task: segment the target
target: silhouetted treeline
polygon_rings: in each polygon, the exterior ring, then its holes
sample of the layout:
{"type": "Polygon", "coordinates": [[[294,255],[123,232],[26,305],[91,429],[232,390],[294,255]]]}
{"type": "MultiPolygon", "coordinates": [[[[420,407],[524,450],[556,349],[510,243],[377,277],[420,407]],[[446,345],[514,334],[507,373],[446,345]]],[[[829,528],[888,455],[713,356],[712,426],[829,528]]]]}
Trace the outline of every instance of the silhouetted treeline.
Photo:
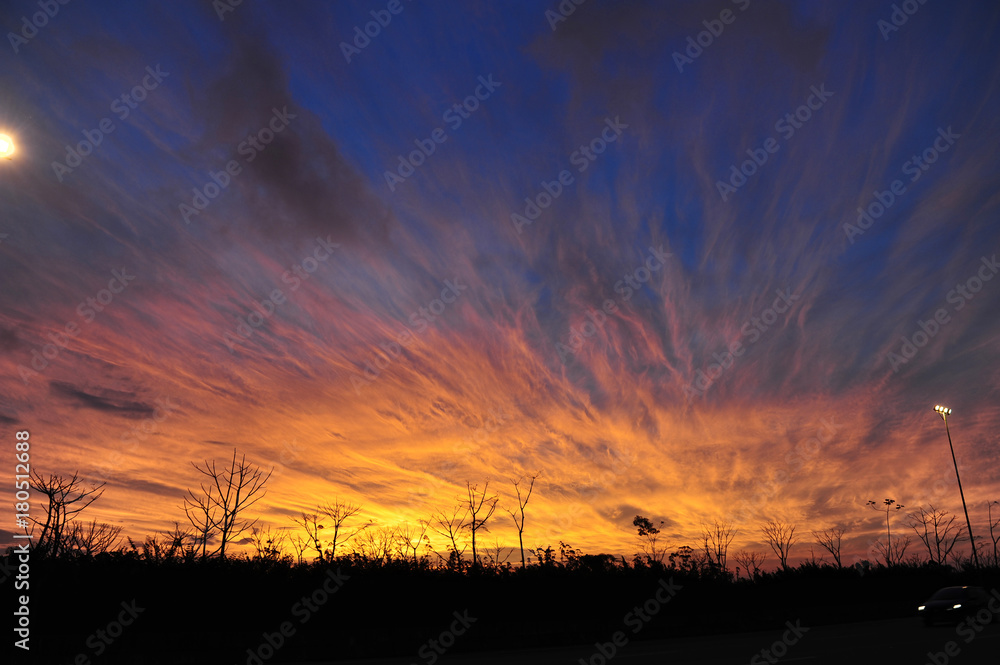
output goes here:
{"type": "Polygon", "coordinates": [[[70,558],[40,558],[32,561],[32,656],[40,662],[71,663],[82,653],[97,663],[248,663],[248,655],[286,622],[294,631],[265,663],[402,655],[419,662],[418,649],[450,627],[458,613],[475,620],[448,650],[465,651],[605,642],[614,631],[638,629],[633,639],[778,628],[790,620],[808,625],[915,615],[916,605],[941,586],[966,583],[1000,588],[1000,569],[958,570],[937,564],[845,567],[806,564],[745,579],[674,559],[674,565],[603,555],[581,555],[566,547],[547,562],[526,566],[454,570],[431,566],[428,560],[371,561],[355,555],[302,565],[256,557],[212,558],[155,555],[136,550],[70,558]],[[93,636],[121,613],[124,602],[142,609],[135,620],[95,658],[95,645],[105,644],[93,636]],[[652,602],[658,591],[673,589],[669,602],[652,602]],[[635,609],[658,609],[644,622],[635,609]]]}
{"type": "MultiPolygon", "coordinates": [[[[580,644],[591,645],[623,630],[637,640],[722,632],[778,629],[790,621],[806,625],[915,616],[917,605],[942,586],[968,584],[1000,589],[1000,523],[990,511],[989,541],[977,538],[984,566],[975,567],[954,548],[963,538],[963,527],[945,510],[919,508],[906,516],[918,542],[893,530],[892,515],[903,508],[892,499],[868,504],[885,513],[885,538],[871,541],[868,559],[853,564],[840,555],[846,529],[840,525],[812,533],[814,542],[834,559],[832,566],[814,559],[794,567],[789,556],[801,535],[793,524],[771,520],[757,526],[778,563],[778,571],[765,572],[766,552],[728,550],[739,530],[734,523],[718,520],[704,527],[698,546],[667,547],[657,522],[637,514],[633,521],[642,555],[585,554],[566,543],[532,549],[524,547],[525,510],[537,475],[511,481],[518,501],[504,508],[519,531],[517,557],[510,563],[512,549],[482,539],[501,498],[489,486],[467,483],[467,492],[452,510],[441,510],[420,523],[382,526],[361,517],[361,507],[341,498],[326,502],[292,520],[302,533],[258,528],[246,509],[262,497],[268,474],[235,452],[223,468],[210,461],[195,467],[210,481],[188,495],[184,508],[191,526],[121,545],[119,527],[73,519],[102,494],[102,486],[87,489],[78,477],[32,475],[32,486],[49,500],[34,522],[31,562],[32,661],[51,663],[237,663],[250,665],[397,655],[428,663],[432,640],[444,635],[448,652],[580,644]],[[250,545],[250,552],[236,552],[238,544],[250,545]]],[[[13,586],[16,557],[7,553],[3,584],[13,586]]]]}

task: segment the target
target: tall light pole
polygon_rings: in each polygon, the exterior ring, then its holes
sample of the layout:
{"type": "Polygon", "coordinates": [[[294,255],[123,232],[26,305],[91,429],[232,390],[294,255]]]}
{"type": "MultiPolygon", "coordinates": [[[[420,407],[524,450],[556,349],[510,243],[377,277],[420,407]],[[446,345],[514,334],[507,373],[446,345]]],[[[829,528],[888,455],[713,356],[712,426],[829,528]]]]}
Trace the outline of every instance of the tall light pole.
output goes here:
{"type": "Polygon", "coordinates": [[[948,416],[953,411],[949,408],[941,405],[936,405],[934,409],[942,418],[945,421],[947,434],[952,457],[964,510],[969,534],[972,547],[973,560],[976,567],[979,567],[978,557],[966,504],[963,491],[956,459],[952,442],[950,435],[950,429],[948,425],[948,416]]]}

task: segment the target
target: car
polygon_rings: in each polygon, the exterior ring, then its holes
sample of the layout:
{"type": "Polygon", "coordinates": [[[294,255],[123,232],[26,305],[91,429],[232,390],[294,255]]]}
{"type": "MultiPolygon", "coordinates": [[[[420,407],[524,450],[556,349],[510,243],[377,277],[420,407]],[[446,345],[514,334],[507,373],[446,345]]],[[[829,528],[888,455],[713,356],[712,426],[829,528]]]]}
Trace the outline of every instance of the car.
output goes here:
{"type": "Polygon", "coordinates": [[[974,586],[950,586],[939,589],[926,601],[918,607],[918,612],[927,626],[938,622],[957,623],[983,609],[990,611],[993,621],[1000,621],[1000,613],[994,612],[989,606],[991,598],[982,587],[974,586]]]}

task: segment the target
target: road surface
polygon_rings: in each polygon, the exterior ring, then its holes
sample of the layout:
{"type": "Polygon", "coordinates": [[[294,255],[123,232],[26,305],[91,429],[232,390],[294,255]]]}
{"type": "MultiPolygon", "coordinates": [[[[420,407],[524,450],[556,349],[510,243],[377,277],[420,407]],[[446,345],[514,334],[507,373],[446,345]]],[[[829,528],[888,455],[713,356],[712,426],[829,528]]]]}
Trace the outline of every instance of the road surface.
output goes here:
{"type": "MultiPolygon", "coordinates": [[[[811,627],[801,626],[807,630],[795,630],[793,621],[783,630],[650,641],[630,641],[614,648],[614,656],[605,659],[594,645],[470,654],[444,653],[432,665],[570,665],[611,663],[625,665],[721,665],[791,663],[806,665],[862,665],[870,663],[880,665],[1000,665],[1000,624],[981,626],[978,632],[972,627],[941,626],[925,627],[917,618],[811,627]]],[[[429,660],[415,653],[408,657],[344,661],[303,663],[297,665],[427,665],[429,660]]],[[[611,643],[603,647],[604,654],[611,654],[611,643]]]]}

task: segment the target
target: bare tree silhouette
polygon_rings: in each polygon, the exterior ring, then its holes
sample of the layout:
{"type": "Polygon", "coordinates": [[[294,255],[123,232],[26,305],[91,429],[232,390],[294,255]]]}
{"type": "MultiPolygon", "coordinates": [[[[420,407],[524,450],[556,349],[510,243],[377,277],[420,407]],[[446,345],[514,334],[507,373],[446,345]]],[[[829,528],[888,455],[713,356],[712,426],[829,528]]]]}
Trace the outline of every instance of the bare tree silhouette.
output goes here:
{"type": "Polygon", "coordinates": [[[992,509],[993,505],[1000,505],[1000,501],[987,501],[990,536],[992,543],[992,560],[993,566],[1000,566],[1000,513],[995,520],[992,515],[992,509]]]}
{"type": "Polygon", "coordinates": [[[956,524],[957,516],[950,515],[948,511],[936,508],[931,504],[926,511],[922,506],[908,515],[907,525],[913,529],[919,539],[927,549],[930,561],[943,565],[957,543],[963,539],[963,527],[960,523],[956,524]]]}
{"type": "Polygon", "coordinates": [[[333,533],[329,547],[329,559],[333,560],[336,555],[337,544],[345,544],[374,524],[371,520],[351,531],[347,531],[346,524],[348,520],[358,515],[361,511],[362,507],[337,497],[334,501],[329,502],[318,508],[319,512],[329,520],[333,533]]]}
{"type": "Polygon", "coordinates": [[[910,537],[906,535],[902,540],[898,535],[891,545],[884,543],[879,539],[875,541],[874,546],[876,553],[882,556],[888,565],[897,565],[903,561],[905,553],[912,541],[910,537]]]}
{"type": "Polygon", "coordinates": [[[494,545],[487,550],[486,557],[488,561],[488,567],[490,570],[497,571],[507,563],[511,555],[510,551],[503,557],[503,550],[508,549],[505,545],[503,545],[497,537],[494,545]]]}
{"type": "Polygon", "coordinates": [[[264,528],[260,528],[255,526],[251,528],[250,542],[255,551],[255,556],[258,560],[274,562],[281,560],[284,556],[283,551],[283,545],[287,538],[287,534],[280,532],[274,533],[270,527],[264,528]]]}
{"type": "Polygon", "coordinates": [[[206,537],[210,531],[217,531],[220,538],[218,552],[221,558],[225,558],[227,545],[248,529],[256,525],[257,519],[249,520],[241,517],[247,509],[265,495],[264,486],[274,468],[265,475],[259,467],[246,461],[245,453],[238,461],[236,448],[228,468],[217,469],[215,461],[205,461],[204,469],[193,463],[194,468],[209,479],[207,487],[204,482],[200,484],[200,494],[189,489],[184,506],[185,512],[192,523],[206,537]]]}
{"type": "Polygon", "coordinates": [[[816,543],[821,545],[825,549],[832,555],[838,568],[842,568],[841,550],[842,548],[842,539],[846,532],[846,528],[841,526],[837,526],[825,530],[813,533],[816,543]]]}
{"type": "Polygon", "coordinates": [[[324,549],[321,538],[321,531],[324,527],[320,522],[321,520],[319,514],[302,512],[300,518],[293,518],[293,521],[304,529],[307,535],[305,543],[302,549],[302,553],[311,546],[316,551],[317,559],[321,562],[324,558],[324,549]]]}
{"type": "Polygon", "coordinates": [[[446,539],[449,554],[447,558],[437,552],[439,557],[453,567],[461,568],[462,564],[461,558],[467,546],[463,545],[459,550],[458,539],[461,531],[468,527],[468,507],[461,504],[454,509],[450,515],[442,509],[433,515],[430,524],[431,528],[446,539]]]}
{"type": "Polygon", "coordinates": [[[759,576],[763,565],[767,558],[766,553],[741,551],[734,554],[734,559],[746,572],[748,578],[759,576]]]}
{"type": "Polygon", "coordinates": [[[89,524],[73,523],[67,541],[68,548],[72,551],[87,556],[91,556],[112,550],[118,541],[123,527],[119,525],[112,525],[103,523],[99,524],[93,519],[89,524]]]}
{"type": "Polygon", "coordinates": [[[180,528],[180,523],[175,521],[173,530],[169,531],[164,534],[169,543],[171,550],[171,556],[175,552],[179,553],[188,558],[193,559],[196,553],[195,545],[197,540],[194,534],[190,530],[180,528]],[[189,541],[193,542],[189,545],[185,544],[189,541]]]}
{"type": "Polygon", "coordinates": [[[362,506],[338,498],[333,501],[319,506],[311,513],[302,512],[300,518],[294,518],[293,521],[304,529],[308,538],[308,544],[316,551],[318,561],[334,560],[338,545],[344,545],[375,523],[370,521],[351,530],[347,528],[347,521],[360,513],[362,506]],[[332,529],[332,534],[328,543],[324,545],[323,535],[329,535],[332,529]]]}
{"type": "Polygon", "coordinates": [[[393,549],[397,542],[397,532],[394,527],[378,526],[360,532],[355,542],[355,552],[367,562],[380,566],[384,566],[391,561],[393,549]]]}
{"type": "MultiPolygon", "coordinates": [[[[893,510],[898,511],[905,507],[896,503],[895,499],[886,498],[881,506],[873,500],[869,500],[866,505],[875,510],[886,513],[887,541],[886,545],[881,545],[879,540],[875,545],[878,552],[882,553],[885,559],[887,567],[892,565],[893,561],[893,552],[895,551],[892,547],[889,515],[893,510]]],[[[902,551],[905,552],[905,546],[902,551]]]]}
{"type": "Polygon", "coordinates": [[[727,571],[728,548],[738,532],[734,527],[733,523],[715,519],[712,525],[704,525],[703,530],[703,543],[705,554],[710,565],[714,565],[723,571],[727,571]]]}
{"type": "Polygon", "coordinates": [[[426,535],[429,525],[426,521],[420,521],[418,526],[407,523],[398,526],[396,530],[396,541],[400,554],[400,558],[407,559],[411,559],[414,564],[418,564],[418,553],[421,546],[429,542],[429,537],[426,535]]]}
{"type": "Polygon", "coordinates": [[[195,544],[201,551],[200,558],[205,559],[208,555],[208,544],[214,538],[216,531],[214,525],[217,512],[212,502],[207,501],[192,502],[185,496],[184,511],[194,530],[193,537],[195,544]]]}
{"type": "Polygon", "coordinates": [[[311,543],[309,539],[298,534],[299,533],[295,533],[290,536],[289,541],[295,555],[296,564],[302,564],[304,559],[305,552],[309,547],[311,543]]]}
{"type": "Polygon", "coordinates": [[[781,568],[785,570],[788,569],[787,562],[791,549],[795,542],[795,533],[796,527],[782,522],[772,520],[761,526],[760,529],[772,550],[778,558],[781,568]]]}
{"type": "Polygon", "coordinates": [[[477,535],[479,531],[488,531],[486,524],[495,511],[499,499],[498,495],[488,496],[489,480],[487,480],[481,492],[477,486],[467,481],[467,502],[470,519],[467,526],[471,533],[471,541],[473,556],[473,566],[478,568],[479,562],[477,547],[477,535]]]}
{"type": "Polygon", "coordinates": [[[516,510],[512,509],[505,509],[511,516],[517,529],[522,565],[522,569],[525,568],[525,558],[523,542],[523,535],[525,519],[525,508],[530,498],[535,480],[539,477],[540,473],[537,473],[529,477],[530,481],[527,489],[522,496],[522,489],[519,484],[524,480],[523,476],[516,481],[511,481],[515,489],[518,502],[518,507],[516,510]]]}
{"type": "Polygon", "coordinates": [[[60,556],[67,548],[70,534],[67,530],[67,525],[80,513],[102,496],[105,483],[101,483],[88,489],[81,487],[82,480],[76,472],[69,478],[52,474],[46,479],[32,469],[30,473],[30,487],[46,496],[47,502],[44,508],[45,516],[44,522],[30,517],[33,523],[42,527],[41,533],[35,543],[34,548],[40,555],[60,556]]]}

